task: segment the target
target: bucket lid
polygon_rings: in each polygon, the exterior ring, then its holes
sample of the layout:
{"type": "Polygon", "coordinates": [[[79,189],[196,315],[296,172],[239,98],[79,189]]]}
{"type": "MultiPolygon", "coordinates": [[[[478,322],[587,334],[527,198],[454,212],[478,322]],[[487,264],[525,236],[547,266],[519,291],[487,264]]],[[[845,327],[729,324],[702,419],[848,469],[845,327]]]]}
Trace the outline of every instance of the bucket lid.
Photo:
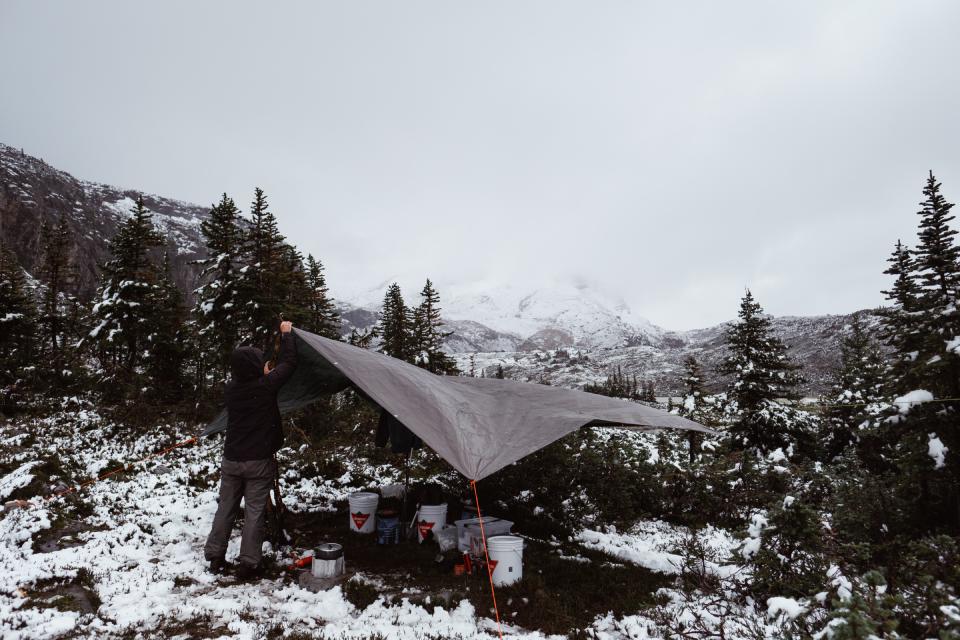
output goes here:
{"type": "Polygon", "coordinates": [[[379,500],[379,494],[372,492],[355,492],[350,494],[348,498],[350,500],[372,500],[374,499],[379,500]]]}
{"type": "Polygon", "coordinates": [[[495,548],[505,550],[523,548],[524,539],[520,537],[512,535],[496,535],[487,538],[487,544],[488,548],[495,548]]]}
{"type": "Polygon", "coordinates": [[[327,560],[340,558],[343,554],[343,548],[341,544],[328,542],[319,544],[314,551],[314,557],[327,560]]]}
{"type": "Polygon", "coordinates": [[[442,511],[445,512],[447,509],[447,503],[443,503],[438,505],[421,505],[420,510],[422,514],[425,511],[431,513],[438,513],[442,511]]]}

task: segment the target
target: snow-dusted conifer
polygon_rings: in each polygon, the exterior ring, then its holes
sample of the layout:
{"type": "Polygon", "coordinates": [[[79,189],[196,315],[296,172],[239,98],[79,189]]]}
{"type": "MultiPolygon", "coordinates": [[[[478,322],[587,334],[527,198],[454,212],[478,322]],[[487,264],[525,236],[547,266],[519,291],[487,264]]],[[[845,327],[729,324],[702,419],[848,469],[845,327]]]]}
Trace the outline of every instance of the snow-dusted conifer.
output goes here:
{"type": "Polygon", "coordinates": [[[957,308],[957,296],[960,283],[960,247],[955,244],[956,231],[949,226],[955,217],[950,213],[954,205],[946,200],[940,192],[940,185],[931,171],[923,191],[925,198],[921,203],[918,242],[913,254],[914,278],[918,285],[920,306],[922,310],[920,330],[924,337],[918,364],[924,370],[920,373],[925,382],[924,388],[943,398],[960,396],[960,326],[960,313],[957,308]]]}
{"type": "Polygon", "coordinates": [[[414,311],[412,332],[414,349],[413,355],[417,364],[435,373],[449,375],[456,374],[457,370],[454,361],[442,349],[444,341],[452,332],[443,331],[444,324],[440,316],[439,295],[428,278],[421,292],[421,303],[414,311]]]}
{"type": "Polygon", "coordinates": [[[892,349],[892,362],[890,376],[892,389],[913,389],[917,381],[917,363],[923,341],[919,320],[922,313],[919,288],[914,275],[914,262],[909,249],[898,239],[892,254],[887,261],[889,266],[883,273],[896,277],[894,283],[890,289],[883,292],[893,306],[881,309],[881,336],[886,345],[892,349]]]}
{"type": "Polygon", "coordinates": [[[330,296],[324,273],[324,268],[321,262],[308,253],[306,265],[306,283],[309,294],[307,309],[308,313],[308,320],[305,326],[306,330],[331,339],[340,339],[341,323],[339,315],[330,296]]]}
{"type": "MultiPolygon", "coordinates": [[[[682,380],[685,388],[683,398],[677,411],[679,415],[699,423],[708,425],[714,422],[715,418],[712,405],[707,405],[704,379],[700,362],[692,355],[687,355],[684,360],[684,373],[682,380]]],[[[692,463],[700,452],[702,434],[692,431],[687,432],[689,459],[692,463]]]]}
{"type": "Polygon", "coordinates": [[[163,263],[156,284],[153,288],[151,305],[155,311],[150,320],[150,333],[147,338],[147,355],[146,366],[151,382],[151,387],[163,400],[180,400],[187,379],[183,371],[186,352],[186,340],[183,334],[186,311],[184,307],[183,295],[174,282],[170,264],[169,254],[165,254],[163,263]]]}
{"type": "Polygon", "coordinates": [[[884,390],[887,368],[882,351],[865,327],[859,313],[855,314],[851,322],[849,334],[844,337],[840,349],[840,361],[832,387],[828,416],[824,423],[827,429],[825,443],[828,459],[840,455],[851,445],[857,442],[863,430],[872,427],[885,406],[885,395],[884,390]]]}
{"type": "Polygon", "coordinates": [[[265,347],[274,334],[285,305],[283,284],[278,277],[282,270],[284,246],[284,240],[278,229],[276,218],[269,208],[263,189],[256,188],[251,207],[251,222],[244,240],[242,255],[241,312],[241,325],[240,340],[260,346],[265,347]]]}
{"type": "Polygon", "coordinates": [[[56,226],[42,223],[40,232],[41,258],[36,275],[42,287],[40,292],[39,329],[41,343],[38,348],[46,365],[43,369],[51,374],[49,382],[55,385],[63,382],[66,362],[74,351],[71,347],[79,336],[71,319],[77,315],[77,301],[69,293],[76,280],[77,271],[70,259],[70,231],[66,216],[61,216],[56,226]]]}
{"type": "Polygon", "coordinates": [[[220,201],[212,207],[208,218],[201,223],[201,229],[207,250],[207,258],[199,262],[201,268],[193,313],[196,325],[197,357],[202,371],[210,370],[222,379],[226,376],[230,354],[239,341],[242,278],[239,261],[243,238],[239,212],[233,200],[224,193],[220,201]]]}
{"type": "Polygon", "coordinates": [[[7,384],[16,381],[24,368],[32,365],[36,314],[36,306],[25,275],[14,253],[5,246],[0,243],[0,380],[7,384]]]}
{"type": "Polygon", "coordinates": [[[780,420],[774,419],[776,400],[793,396],[793,387],[799,382],[798,369],[788,358],[785,345],[772,333],[770,320],[748,289],[739,309],[739,320],[728,329],[726,336],[729,354],[720,367],[720,372],[733,375],[728,395],[734,401],[731,431],[735,445],[766,452],[787,445],[787,426],[780,420]]]}
{"type": "Polygon", "coordinates": [[[150,255],[151,251],[163,245],[164,239],[152,225],[152,215],[139,197],[131,216],[120,225],[116,234],[109,243],[111,258],[102,268],[98,300],[92,310],[93,329],[88,336],[100,346],[101,362],[109,369],[108,374],[116,374],[121,370],[132,374],[141,363],[146,349],[146,338],[151,332],[151,322],[158,312],[155,291],[158,279],[158,270],[150,255]]]}
{"type": "Polygon", "coordinates": [[[381,311],[377,331],[381,339],[380,351],[396,358],[411,361],[414,355],[412,347],[413,338],[412,313],[403,300],[401,289],[397,283],[393,283],[388,287],[381,311]]]}

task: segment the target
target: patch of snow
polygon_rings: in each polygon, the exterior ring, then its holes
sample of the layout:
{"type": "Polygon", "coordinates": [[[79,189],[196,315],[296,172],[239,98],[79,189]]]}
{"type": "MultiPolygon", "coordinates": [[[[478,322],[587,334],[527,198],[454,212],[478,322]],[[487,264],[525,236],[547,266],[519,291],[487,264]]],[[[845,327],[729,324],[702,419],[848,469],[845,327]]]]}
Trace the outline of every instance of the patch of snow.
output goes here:
{"type": "Polygon", "coordinates": [[[32,470],[43,463],[39,461],[32,461],[22,465],[10,473],[0,479],[0,500],[5,499],[15,491],[29,485],[33,478],[32,470]]]}
{"type": "Polygon", "coordinates": [[[949,450],[935,433],[929,433],[928,454],[934,461],[935,469],[939,469],[945,467],[945,455],[949,450]]]}
{"type": "Polygon", "coordinates": [[[768,612],[768,616],[775,619],[781,615],[792,621],[806,612],[807,608],[796,600],[792,598],[784,597],[772,597],[767,599],[768,612]]]}
{"type": "Polygon", "coordinates": [[[924,390],[914,390],[904,395],[896,398],[893,403],[897,406],[900,414],[906,414],[915,406],[935,400],[931,392],[924,390]]]}

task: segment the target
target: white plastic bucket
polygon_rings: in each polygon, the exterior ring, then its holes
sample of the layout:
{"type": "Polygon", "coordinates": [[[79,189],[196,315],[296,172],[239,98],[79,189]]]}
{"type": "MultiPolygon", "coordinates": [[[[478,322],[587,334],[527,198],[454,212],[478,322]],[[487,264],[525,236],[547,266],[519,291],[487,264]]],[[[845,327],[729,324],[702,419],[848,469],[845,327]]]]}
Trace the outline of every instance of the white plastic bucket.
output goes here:
{"type": "Polygon", "coordinates": [[[375,515],[379,499],[379,495],[371,492],[357,492],[352,494],[348,497],[349,509],[349,518],[351,531],[364,534],[372,533],[375,531],[376,523],[375,515]]]}
{"type": "Polygon", "coordinates": [[[509,534],[487,538],[487,546],[490,563],[492,569],[492,578],[495,586],[503,586],[512,584],[522,578],[522,562],[524,539],[509,534]]]}
{"type": "Polygon", "coordinates": [[[447,509],[447,503],[437,505],[421,505],[416,522],[418,540],[421,544],[434,529],[440,530],[446,523],[447,509]]]}

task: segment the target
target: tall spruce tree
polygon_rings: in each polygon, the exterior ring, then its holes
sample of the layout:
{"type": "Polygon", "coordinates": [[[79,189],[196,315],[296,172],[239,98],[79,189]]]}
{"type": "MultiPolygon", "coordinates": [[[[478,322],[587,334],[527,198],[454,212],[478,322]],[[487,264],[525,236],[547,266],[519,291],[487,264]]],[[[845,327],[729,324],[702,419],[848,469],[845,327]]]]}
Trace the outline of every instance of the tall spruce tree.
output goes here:
{"type": "Polygon", "coordinates": [[[73,352],[71,345],[76,341],[69,338],[76,338],[75,326],[69,319],[76,314],[77,301],[69,294],[77,278],[77,270],[70,260],[70,231],[66,216],[62,215],[55,227],[45,222],[41,224],[41,257],[37,272],[37,277],[42,286],[40,298],[39,323],[42,343],[38,349],[46,365],[43,369],[49,373],[49,383],[59,387],[64,381],[67,363],[73,352]]]}
{"type": "Polygon", "coordinates": [[[146,367],[151,380],[151,387],[162,400],[174,401],[182,398],[187,378],[184,374],[184,363],[186,356],[186,342],[184,334],[184,324],[186,313],[183,294],[175,284],[171,269],[169,254],[165,253],[163,262],[157,282],[152,291],[151,304],[155,311],[150,320],[150,332],[147,338],[148,345],[146,367]]]}
{"type": "Polygon", "coordinates": [[[288,283],[283,281],[285,253],[283,236],[279,233],[276,217],[269,209],[267,198],[262,189],[256,188],[250,211],[251,221],[244,241],[242,261],[243,276],[241,290],[242,318],[240,340],[266,348],[275,332],[281,315],[287,305],[285,298],[288,283]]]}
{"type": "Polygon", "coordinates": [[[887,367],[883,353],[864,325],[860,314],[855,314],[851,321],[849,333],[842,340],[840,350],[840,361],[832,386],[831,404],[824,424],[826,428],[824,442],[828,460],[840,455],[859,441],[861,432],[873,426],[882,411],[886,401],[885,386],[887,367]]]}
{"type": "Polygon", "coordinates": [[[728,329],[726,338],[729,354],[721,364],[720,372],[734,376],[727,395],[736,403],[732,431],[735,445],[767,452],[787,444],[788,430],[782,421],[772,419],[772,412],[767,409],[779,399],[791,397],[795,386],[800,380],[795,366],[788,358],[785,345],[772,333],[770,321],[748,289],[739,309],[739,320],[728,329]]]}
{"type": "Polygon", "coordinates": [[[395,358],[409,361],[413,361],[414,354],[413,345],[413,330],[412,311],[405,305],[400,287],[396,282],[388,286],[381,311],[377,331],[381,339],[380,351],[395,358]]]}
{"type": "Polygon", "coordinates": [[[7,384],[17,381],[25,370],[36,365],[34,361],[34,348],[36,313],[36,305],[30,290],[25,274],[18,261],[15,254],[4,245],[0,243],[0,381],[7,384]]]}
{"type": "Polygon", "coordinates": [[[955,242],[956,231],[950,227],[952,205],[940,194],[940,186],[931,172],[923,190],[925,197],[918,212],[920,218],[917,247],[906,256],[900,243],[885,273],[896,277],[893,289],[884,293],[895,304],[882,312],[884,341],[892,348],[894,359],[889,384],[891,395],[902,396],[916,390],[930,392],[937,401],[911,406],[904,400],[891,411],[892,415],[883,421],[882,440],[886,445],[885,458],[894,463],[902,494],[909,495],[917,510],[912,516],[922,528],[960,527],[960,435],[956,427],[960,405],[954,398],[960,397],[960,332],[958,325],[957,289],[960,284],[960,251],[955,242]]]}
{"type": "MultiPolygon", "coordinates": [[[[121,224],[109,244],[111,259],[103,266],[98,300],[92,311],[94,328],[88,336],[98,343],[101,362],[107,369],[108,377],[118,380],[119,373],[133,373],[141,363],[146,347],[146,337],[150,335],[153,318],[160,312],[154,290],[158,279],[158,269],[150,255],[153,250],[163,245],[164,239],[152,225],[152,214],[145,208],[142,197],[137,201],[131,216],[121,224]]],[[[123,376],[123,382],[133,382],[129,376],[123,376]]]]}
{"type": "Polygon", "coordinates": [[[445,339],[453,333],[442,330],[444,325],[440,313],[441,309],[439,305],[440,297],[428,278],[421,292],[421,302],[414,313],[413,332],[414,352],[415,360],[418,365],[435,373],[446,375],[454,375],[458,372],[454,361],[442,349],[445,339]]]}
{"type": "Polygon", "coordinates": [[[918,285],[920,306],[922,310],[919,329],[924,338],[918,363],[925,370],[921,374],[925,381],[925,388],[938,397],[960,397],[960,331],[960,312],[957,308],[958,287],[960,283],[960,247],[955,244],[956,231],[949,226],[955,217],[950,213],[954,205],[948,202],[940,192],[940,186],[931,170],[923,191],[925,198],[921,203],[918,242],[913,254],[914,278],[918,285]]]}
{"type": "Polygon", "coordinates": [[[329,289],[326,283],[323,264],[308,253],[306,265],[306,284],[309,296],[307,308],[308,312],[308,320],[305,326],[307,330],[330,339],[339,340],[341,336],[341,324],[340,317],[329,294],[329,289]]]}
{"type": "Polygon", "coordinates": [[[914,276],[914,262],[909,249],[898,239],[892,254],[888,260],[888,267],[883,273],[896,277],[892,288],[883,292],[888,300],[892,302],[892,306],[881,310],[879,314],[881,321],[881,338],[892,351],[893,361],[890,374],[892,390],[907,388],[916,388],[918,360],[924,339],[918,320],[922,312],[919,287],[914,276]]]}
{"type": "Polygon", "coordinates": [[[202,380],[208,370],[224,380],[228,370],[230,354],[239,342],[243,310],[242,292],[244,281],[239,264],[244,237],[240,224],[240,213],[233,200],[224,193],[220,201],[212,207],[208,218],[201,223],[201,230],[207,250],[207,258],[200,261],[199,286],[196,290],[196,301],[193,312],[196,325],[196,357],[202,380]]]}

